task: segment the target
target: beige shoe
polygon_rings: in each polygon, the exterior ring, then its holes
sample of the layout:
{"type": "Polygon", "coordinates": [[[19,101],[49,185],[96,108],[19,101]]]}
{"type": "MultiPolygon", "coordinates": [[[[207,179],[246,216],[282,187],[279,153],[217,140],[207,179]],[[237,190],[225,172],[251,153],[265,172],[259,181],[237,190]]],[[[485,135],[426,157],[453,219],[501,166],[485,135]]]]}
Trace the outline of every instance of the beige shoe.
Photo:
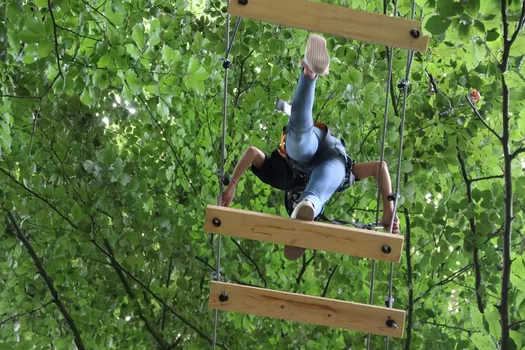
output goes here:
{"type": "Polygon", "coordinates": [[[326,40],[322,37],[316,34],[311,34],[307,42],[305,54],[305,62],[312,71],[313,72],[318,75],[327,75],[329,70],[330,61],[330,57],[327,51],[326,46],[326,40]]]}
{"type": "MultiPolygon", "coordinates": [[[[291,218],[293,219],[309,221],[313,221],[315,213],[314,208],[311,202],[307,200],[303,200],[299,202],[292,213],[291,218]]],[[[305,252],[305,248],[290,246],[285,246],[284,251],[285,258],[289,260],[296,260],[300,258],[305,252]]]]}

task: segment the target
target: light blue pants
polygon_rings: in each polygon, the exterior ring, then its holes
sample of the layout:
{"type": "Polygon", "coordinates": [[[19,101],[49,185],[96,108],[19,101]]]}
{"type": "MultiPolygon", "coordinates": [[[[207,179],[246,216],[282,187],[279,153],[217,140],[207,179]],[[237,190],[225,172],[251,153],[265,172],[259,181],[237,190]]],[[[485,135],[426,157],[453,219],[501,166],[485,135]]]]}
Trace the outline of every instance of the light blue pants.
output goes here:
{"type": "Polygon", "coordinates": [[[317,77],[313,80],[307,78],[301,73],[295,92],[291,108],[291,114],[288,125],[288,132],[286,140],[286,151],[289,157],[308,170],[310,174],[310,179],[300,200],[307,199],[313,203],[315,210],[315,216],[320,214],[324,205],[340,186],[345,176],[346,164],[344,156],[333,146],[340,141],[331,136],[334,140],[330,142],[322,142],[326,136],[326,132],[314,126],[312,111],[314,102],[315,88],[317,77]]]}

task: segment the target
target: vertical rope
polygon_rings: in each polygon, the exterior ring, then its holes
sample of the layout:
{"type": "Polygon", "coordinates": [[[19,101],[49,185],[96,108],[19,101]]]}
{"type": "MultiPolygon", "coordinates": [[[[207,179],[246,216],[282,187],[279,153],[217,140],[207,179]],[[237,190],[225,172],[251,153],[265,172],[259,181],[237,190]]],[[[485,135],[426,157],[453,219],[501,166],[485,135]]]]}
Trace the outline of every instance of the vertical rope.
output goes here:
{"type": "MultiPolygon", "coordinates": [[[[384,111],[383,132],[382,131],[380,162],[378,178],[377,206],[376,211],[376,217],[375,221],[379,223],[379,217],[382,189],[382,175],[384,156],[386,135],[390,95],[392,76],[393,48],[391,47],[387,49],[388,57],[388,72],[386,90],[386,94],[384,111]]],[[[376,266],[376,261],[372,260],[372,267],[370,285],[369,305],[373,305],[373,300],[374,285],[376,266]]],[[[370,350],[370,343],[371,335],[369,332],[367,335],[366,349],[370,350]]],[[[394,16],[397,16],[398,8],[397,0],[394,0],[394,16]]],[[[391,292],[392,287],[390,282],[389,293],[389,299],[390,308],[392,303],[391,292]]],[[[392,221],[396,216],[395,206],[394,208],[392,221]]],[[[389,230],[391,234],[393,226],[393,220],[389,230]]],[[[390,268],[392,277],[393,266],[392,262],[390,268]]],[[[388,347],[388,339],[387,341],[387,349],[388,347]]]]}
{"type": "MultiPolygon", "coordinates": [[[[393,210],[394,214],[390,223],[389,231],[392,232],[394,221],[396,216],[399,198],[399,193],[401,173],[401,168],[402,154],[404,135],[404,129],[406,117],[406,107],[410,77],[410,73],[414,55],[414,53],[411,49],[408,53],[405,75],[404,81],[402,82],[403,94],[402,114],[400,128],[399,147],[397,163],[396,182],[395,191],[396,195],[394,203],[394,208],[393,210]]],[[[388,307],[392,309],[393,299],[392,295],[393,283],[393,264],[391,261],[390,265],[389,286],[388,307]]],[[[415,16],[416,2],[413,0],[411,12],[411,19],[413,20],[415,16]]],[[[390,337],[387,337],[386,342],[386,350],[389,350],[390,341],[390,337]]]]}
{"type": "MultiPolygon", "coordinates": [[[[225,158],[226,144],[227,104],[228,71],[228,66],[224,66],[223,107],[222,131],[221,148],[221,159],[219,189],[219,194],[217,198],[217,205],[220,206],[222,202],[222,195],[224,188],[223,181],[224,183],[224,170],[225,158]]],[[[217,237],[217,251],[215,275],[215,280],[220,282],[221,278],[220,272],[221,252],[221,237],[220,233],[217,237]]],[[[212,349],[215,350],[216,348],[217,327],[218,321],[218,309],[213,309],[213,324],[212,345],[212,349]]],[[[230,30],[230,16],[228,12],[226,19],[226,54],[224,59],[226,63],[228,53],[231,49],[229,36],[230,30]]]]}
{"type": "MultiPolygon", "coordinates": [[[[219,177],[219,194],[217,198],[217,206],[220,206],[222,202],[222,194],[224,190],[224,174],[226,146],[227,115],[228,75],[228,71],[232,63],[228,59],[234,41],[242,18],[238,18],[233,31],[231,41],[230,38],[230,16],[227,12],[226,19],[226,50],[223,63],[224,73],[223,100],[223,110],[221,146],[221,161],[219,177]]],[[[219,234],[217,238],[217,252],[215,272],[215,280],[220,282],[221,278],[220,270],[221,256],[221,247],[222,235],[219,234]]],[[[218,309],[213,309],[213,324],[212,345],[212,349],[215,350],[216,348],[217,327],[218,321],[218,309]]],[[[228,7],[230,2],[226,0],[228,7]]]]}
{"type": "MultiPolygon", "coordinates": [[[[381,201],[382,187],[382,173],[385,149],[386,131],[387,131],[388,115],[390,96],[392,74],[393,48],[391,47],[387,49],[388,55],[388,74],[386,88],[386,94],[384,112],[383,130],[381,142],[380,161],[379,173],[377,183],[378,181],[377,203],[375,222],[379,222],[380,205],[381,201]]],[[[372,260],[372,267],[370,283],[369,305],[373,304],[373,298],[376,264],[376,260],[372,260]]],[[[366,349],[370,350],[370,343],[371,335],[369,332],[367,335],[366,349]]],[[[395,1],[395,5],[396,9],[395,14],[397,11],[397,1],[395,1]]]]}

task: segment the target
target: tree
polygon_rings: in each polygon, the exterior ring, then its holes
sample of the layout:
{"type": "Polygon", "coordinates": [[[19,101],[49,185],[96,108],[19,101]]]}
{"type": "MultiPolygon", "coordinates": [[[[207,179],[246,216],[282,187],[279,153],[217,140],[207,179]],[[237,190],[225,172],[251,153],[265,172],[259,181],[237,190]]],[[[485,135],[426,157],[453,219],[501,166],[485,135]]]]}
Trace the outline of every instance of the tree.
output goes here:
{"type": "MultiPolygon", "coordinates": [[[[213,203],[219,187],[217,173],[220,156],[223,70],[221,60],[225,53],[225,9],[222,1],[211,1],[206,9],[194,2],[168,2],[157,0],[35,0],[0,4],[0,198],[1,208],[0,265],[0,344],[12,348],[173,348],[200,349],[210,346],[213,314],[206,305],[217,251],[209,235],[202,231],[205,205],[213,203]]],[[[525,344],[525,315],[524,206],[525,64],[524,1],[418,1],[417,14],[432,37],[428,53],[415,55],[409,87],[405,144],[401,164],[396,164],[401,93],[394,91],[389,116],[386,159],[392,171],[401,166],[403,182],[399,212],[406,241],[404,262],[394,267],[394,307],[407,309],[405,339],[391,339],[392,347],[442,349],[521,349],[525,344]],[[482,94],[477,102],[473,88],[482,94]]],[[[270,152],[287,120],[273,112],[276,97],[290,100],[307,32],[244,19],[231,51],[227,152],[229,170],[249,143],[270,152]]],[[[333,57],[330,76],[318,82],[316,114],[346,140],[349,153],[357,162],[375,159],[379,155],[387,61],[384,47],[327,36],[333,57]]],[[[367,303],[371,268],[367,260],[311,251],[299,263],[285,261],[278,246],[223,238],[221,266],[225,281],[367,303]]],[[[218,336],[220,348],[364,348],[366,336],[360,333],[236,314],[220,313],[218,336]]],[[[332,201],[326,215],[346,220],[374,221],[376,184],[365,180],[332,201]]],[[[247,175],[238,186],[235,207],[285,216],[281,195],[247,175]]],[[[388,265],[378,263],[374,299],[381,306],[388,289],[388,265]]],[[[350,6],[361,10],[392,13],[394,5],[377,1],[354,0],[350,6]]],[[[407,52],[395,49],[393,87],[403,78],[407,52]]],[[[372,335],[372,349],[384,348],[385,338],[372,335]]],[[[410,12],[411,1],[399,1],[400,16],[410,12]]]]}

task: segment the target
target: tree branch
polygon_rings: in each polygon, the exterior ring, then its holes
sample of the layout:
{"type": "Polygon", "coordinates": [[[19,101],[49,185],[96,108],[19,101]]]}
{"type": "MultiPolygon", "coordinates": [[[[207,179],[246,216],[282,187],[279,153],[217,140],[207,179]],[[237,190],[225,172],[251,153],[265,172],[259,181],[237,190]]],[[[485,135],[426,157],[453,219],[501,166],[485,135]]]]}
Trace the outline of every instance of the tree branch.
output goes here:
{"type": "MultiPolygon", "coordinates": [[[[168,273],[166,279],[166,285],[165,283],[166,288],[169,288],[169,286],[171,278],[172,268],[173,259],[174,258],[170,257],[168,269],[168,273]]],[[[163,311],[161,323],[161,330],[164,331],[165,326],[166,312],[166,308],[167,307],[163,306],[163,311]]]]}
{"type": "MultiPolygon", "coordinates": [[[[501,72],[502,94],[502,108],[503,134],[501,139],[500,139],[504,161],[504,218],[503,241],[503,268],[501,282],[501,297],[498,309],[500,315],[501,335],[500,343],[502,349],[508,349],[510,345],[509,312],[510,286],[512,241],[512,224],[514,219],[513,208],[512,155],[510,152],[510,89],[506,82],[506,72],[508,71],[510,54],[511,47],[513,42],[509,39],[507,11],[507,0],[501,0],[502,21],[504,33],[503,38],[503,47],[502,60],[499,67],[501,72]]],[[[518,23],[518,29],[520,28],[522,20],[521,18],[518,23]]],[[[523,6],[525,6],[525,0],[524,1],[523,6]]]]}
{"type": "Polygon", "coordinates": [[[520,328],[521,327],[520,325],[525,323],[525,320],[519,320],[521,321],[517,321],[509,325],[509,329],[510,328],[515,330],[520,328]]]}
{"type": "Polygon", "coordinates": [[[497,139],[501,141],[502,139],[502,137],[492,128],[488,125],[481,115],[476,107],[473,103],[470,98],[470,95],[467,95],[466,98],[467,102],[468,102],[472,109],[472,110],[477,117],[483,124],[487,129],[495,135],[497,139]]]}
{"type": "Polygon", "coordinates": [[[259,275],[263,281],[264,283],[265,288],[267,288],[268,284],[266,279],[260,268],[258,266],[256,262],[247,254],[236,240],[232,237],[230,238],[239,249],[242,253],[244,255],[249,259],[252,264],[256,269],[259,275]]]}
{"type": "Polygon", "coordinates": [[[51,1],[52,0],[47,0],[48,2],[48,6],[50,15],[53,23],[54,37],[55,50],[56,54],[57,64],[58,73],[60,76],[64,76],[63,75],[61,67],[58,45],[57,25],[55,19],[53,11],[53,7],[51,1]]]}
{"type": "Polygon", "coordinates": [[[325,100],[319,111],[316,115],[316,121],[326,106],[328,102],[332,99],[334,94],[335,94],[335,90],[332,90],[329,95],[325,100]]]}
{"type": "Polygon", "coordinates": [[[178,156],[176,151],[172,144],[168,140],[168,134],[166,133],[164,128],[154,116],[152,112],[149,107],[141,96],[139,96],[140,99],[143,104],[148,112],[159,128],[164,136],[164,139],[168,146],[171,150],[175,159],[182,170],[183,174],[188,182],[188,184],[192,189],[195,195],[198,195],[198,193],[191,182],[190,178],[186,172],[185,167],[178,156]]]}
{"type": "MultiPolygon", "coordinates": [[[[405,350],[410,350],[413,318],[414,304],[413,279],[412,265],[411,256],[411,233],[410,218],[408,208],[404,205],[405,229],[405,252],[407,263],[407,276],[408,298],[408,305],[406,327],[406,332],[405,350]]],[[[408,174],[405,174],[405,184],[407,181],[408,174]]]]}
{"type": "MultiPolygon", "coordinates": [[[[255,287],[262,288],[262,286],[243,282],[237,278],[233,277],[229,278],[236,283],[242,285],[250,286],[255,287]]],[[[197,256],[196,255],[195,259],[203,264],[208,267],[211,271],[215,272],[216,271],[214,266],[210,265],[208,262],[201,258],[197,256]]]]}
{"type": "Polygon", "coordinates": [[[40,309],[44,308],[50,304],[54,303],[54,301],[53,300],[46,303],[35,309],[19,314],[14,315],[0,322],[0,327],[4,326],[3,325],[11,320],[38,312],[40,309]]]}
{"type": "Polygon", "coordinates": [[[469,180],[471,183],[474,182],[485,180],[494,179],[502,179],[503,177],[503,173],[502,175],[498,175],[488,176],[472,179],[469,180]]]}
{"type": "Polygon", "coordinates": [[[518,21],[515,31],[509,41],[509,46],[511,46],[513,44],[517,37],[519,33],[523,27],[525,23],[525,0],[522,0],[522,8],[519,20],[518,21]]]}
{"type": "MultiPolygon", "coordinates": [[[[109,254],[109,259],[122,284],[123,284],[125,290],[132,301],[137,299],[135,294],[129,285],[124,275],[117,264],[115,262],[115,258],[114,253],[107,239],[104,239],[104,243],[109,254]]],[[[140,304],[135,305],[140,319],[144,322],[145,326],[148,331],[157,342],[162,349],[168,348],[168,343],[164,340],[162,336],[150,323],[142,311],[140,304]]]]}
{"type": "Polygon", "coordinates": [[[326,284],[323,290],[323,292],[321,296],[322,297],[324,298],[326,295],[330,284],[333,276],[337,270],[339,266],[340,265],[336,265],[332,270],[330,274],[326,284]]]}
{"type": "Polygon", "coordinates": [[[313,253],[311,256],[307,261],[305,253],[303,256],[303,264],[299,274],[297,278],[296,279],[297,284],[299,285],[306,270],[308,266],[315,257],[317,252],[315,249],[313,253]]]}
{"type": "Polygon", "coordinates": [[[237,94],[235,99],[234,108],[238,108],[241,94],[247,90],[245,90],[241,91],[241,86],[244,79],[244,74],[243,76],[244,69],[244,65],[250,56],[253,54],[254,50],[252,49],[245,58],[243,58],[240,64],[239,75],[239,80],[237,88],[237,94]]]}
{"type": "MultiPolygon", "coordinates": [[[[120,264],[116,258],[115,258],[108,252],[98,244],[94,239],[90,241],[105,255],[123,272],[127,275],[134,281],[143,288],[158,301],[168,309],[173,315],[179,319],[190,328],[196,332],[197,334],[211,343],[212,341],[210,337],[200,330],[194,326],[187,320],[173,309],[166,301],[153,291],[149,287],[128,271],[120,264]]],[[[222,344],[218,344],[216,345],[227,350],[228,348],[222,344]]]]}
{"type": "Polygon", "coordinates": [[[102,40],[86,35],[81,34],[72,30],[68,28],[63,27],[59,25],[56,25],[56,27],[62,30],[67,31],[79,37],[92,40],[94,41],[101,42],[102,40]]]}
{"type": "Polygon", "coordinates": [[[16,232],[17,237],[24,245],[32,259],[39,273],[44,280],[49,290],[54,302],[62,314],[73,334],[75,343],[78,349],[82,350],[86,349],[83,343],[79,332],[74,321],[71,317],[64,304],[60,298],[58,292],[55,288],[52,280],[47,273],[40,259],[29,241],[25,236],[22,231],[11,212],[6,210],[7,215],[16,232]]]}
{"type": "Polygon", "coordinates": [[[20,182],[9,172],[1,168],[0,167],[0,172],[4,173],[6,175],[14,182],[25,189],[26,191],[30,193],[35,197],[39,199],[44,202],[50,207],[60,216],[67,221],[70,225],[72,227],[77,230],[77,226],[71,222],[67,216],[61,212],[48,200],[42,197],[37,193],[30,189],[20,182]]]}
{"type": "Polygon", "coordinates": [[[450,276],[444,279],[430,287],[424,292],[414,300],[414,304],[416,303],[424,297],[433,289],[439,286],[441,286],[451,282],[462,274],[466,272],[472,268],[474,264],[470,264],[463,267],[454,273],[450,276]]]}
{"type": "MultiPolygon", "coordinates": [[[[471,240],[474,246],[473,255],[475,271],[475,288],[478,310],[479,308],[480,313],[484,314],[484,306],[483,301],[479,293],[479,289],[481,285],[481,270],[479,262],[479,250],[474,239],[471,240]]],[[[466,185],[467,198],[470,205],[473,201],[471,187],[471,181],[468,177],[465,164],[458,147],[457,149],[458,151],[457,155],[460,165],[462,176],[466,185]]],[[[473,237],[477,236],[476,222],[472,216],[468,220],[470,224],[470,227],[473,237]]]]}
{"type": "Polygon", "coordinates": [[[517,149],[512,153],[511,158],[514,159],[520,154],[524,152],[525,152],[525,147],[521,147],[517,149]]]}
{"type": "Polygon", "coordinates": [[[429,82],[433,90],[432,92],[437,93],[435,94],[439,93],[439,90],[435,80],[432,74],[429,73],[427,69],[425,69],[425,71],[429,78],[429,82]]]}
{"type": "Polygon", "coordinates": [[[482,332],[479,330],[471,330],[460,327],[452,326],[445,324],[439,324],[431,322],[421,322],[421,324],[425,324],[430,325],[437,327],[441,327],[443,328],[459,330],[463,332],[467,332],[468,334],[482,332]]]}
{"type": "Polygon", "coordinates": [[[94,7],[85,0],[82,0],[83,3],[92,9],[98,14],[102,17],[106,19],[108,23],[112,25],[114,28],[118,29],[114,23],[106,16],[98,10],[99,9],[94,7]]]}

